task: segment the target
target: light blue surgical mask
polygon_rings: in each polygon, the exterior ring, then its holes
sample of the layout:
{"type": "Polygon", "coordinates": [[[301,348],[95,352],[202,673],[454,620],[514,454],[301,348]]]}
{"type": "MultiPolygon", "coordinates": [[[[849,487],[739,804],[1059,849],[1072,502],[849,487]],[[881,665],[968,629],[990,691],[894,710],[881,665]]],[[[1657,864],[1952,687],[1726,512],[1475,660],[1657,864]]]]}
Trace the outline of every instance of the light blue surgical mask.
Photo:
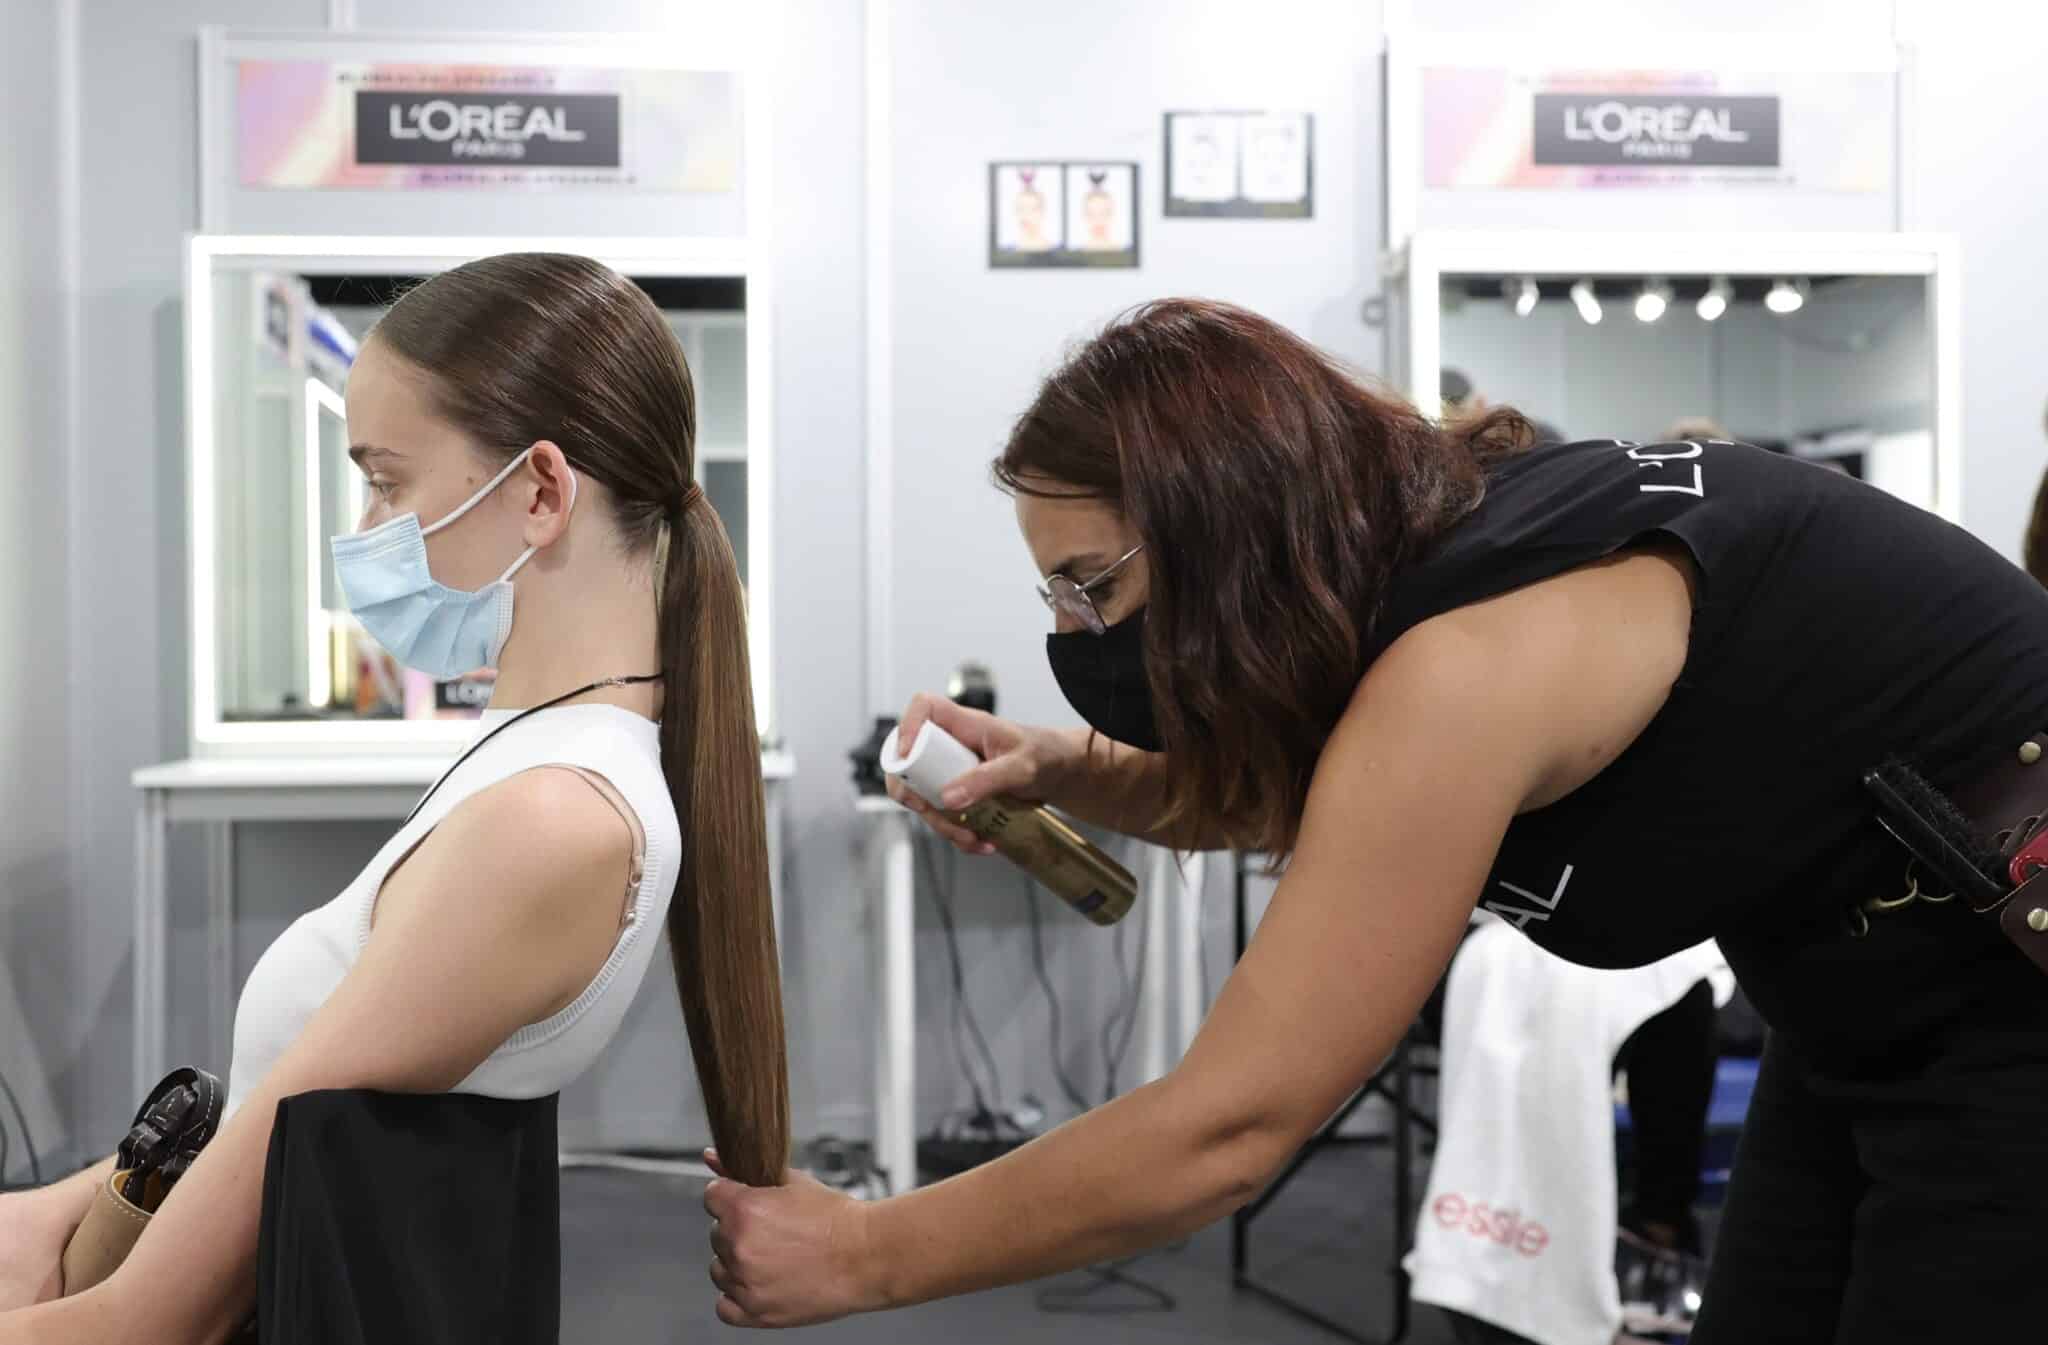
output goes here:
{"type": "MultiPolygon", "coordinates": [[[[369,635],[402,664],[439,679],[449,680],[483,668],[495,668],[512,627],[514,603],[513,577],[538,550],[529,546],[496,581],[477,591],[454,590],[436,581],[430,571],[425,538],[459,520],[513,474],[531,454],[529,448],[458,508],[424,531],[415,512],[401,515],[366,531],[332,538],[330,544],[338,579],[351,611],[369,635]]],[[[570,472],[570,512],[574,512],[576,477],[570,472]]]]}

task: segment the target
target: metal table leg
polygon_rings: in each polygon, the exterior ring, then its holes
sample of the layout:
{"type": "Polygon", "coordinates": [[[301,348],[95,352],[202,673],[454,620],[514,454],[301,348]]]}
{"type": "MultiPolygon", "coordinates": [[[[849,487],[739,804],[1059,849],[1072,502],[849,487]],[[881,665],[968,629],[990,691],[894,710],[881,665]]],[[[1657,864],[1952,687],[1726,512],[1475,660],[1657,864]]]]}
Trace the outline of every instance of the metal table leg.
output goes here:
{"type": "Polygon", "coordinates": [[[1171,1067],[1168,1020],[1170,947],[1169,929],[1177,903],[1173,897],[1178,875],[1174,852],[1160,848],[1148,847],[1146,871],[1138,897],[1145,910],[1132,916],[1146,921],[1141,945],[1142,983],[1134,1034],[1139,1057],[1133,1082],[1138,1085],[1161,1078],[1171,1067]]]}
{"type": "Polygon", "coordinates": [[[133,1023],[132,1096],[139,1099],[166,1073],[167,1039],[167,916],[166,835],[168,826],[167,799],[160,790],[143,790],[139,796],[136,822],[133,930],[133,1023]]]}
{"type": "Polygon", "coordinates": [[[879,963],[880,1007],[876,1024],[876,1156],[893,1192],[900,1193],[916,1187],[914,964],[914,843],[907,815],[898,814],[878,820],[881,874],[879,910],[875,928],[879,963]]]}
{"type": "Polygon", "coordinates": [[[208,872],[208,954],[209,1068],[226,1079],[232,1054],[236,948],[235,925],[237,905],[235,897],[235,835],[233,822],[221,821],[207,826],[208,872]]]}
{"type": "Polygon", "coordinates": [[[772,920],[779,960],[782,956],[784,929],[782,894],[784,886],[784,843],[783,830],[786,820],[785,798],[787,783],[777,778],[764,782],[764,813],[771,891],[772,920]]]}

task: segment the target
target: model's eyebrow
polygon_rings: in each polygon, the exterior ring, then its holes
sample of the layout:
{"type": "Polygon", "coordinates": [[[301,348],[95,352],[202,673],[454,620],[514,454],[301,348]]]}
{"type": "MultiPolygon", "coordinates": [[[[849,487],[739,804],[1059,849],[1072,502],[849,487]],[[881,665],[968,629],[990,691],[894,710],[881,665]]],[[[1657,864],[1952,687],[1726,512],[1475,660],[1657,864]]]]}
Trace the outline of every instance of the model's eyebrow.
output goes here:
{"type": "Polygon", "coordinates": [[[401,456],[393,450],[370,444],[356,443],[349,448],[349,457],[361,468],[372,460],[384,459],[395,460],[401,456]]]}

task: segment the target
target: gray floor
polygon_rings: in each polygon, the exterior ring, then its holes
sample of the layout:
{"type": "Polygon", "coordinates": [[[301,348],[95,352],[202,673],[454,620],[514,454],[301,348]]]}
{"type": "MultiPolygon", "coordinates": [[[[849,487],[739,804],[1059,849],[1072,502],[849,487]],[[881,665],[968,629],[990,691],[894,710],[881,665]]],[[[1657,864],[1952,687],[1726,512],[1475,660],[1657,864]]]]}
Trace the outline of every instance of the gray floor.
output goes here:
{"type": "MultiPolygon", "coordinates": [[[[701,1184],[685,1180],[588,1169],[563,1172],[564,1345],[666,1345],[730,1339],[711,1311],[716,1295],[706,1276],[709,1223],[699,1204],[701,1184]]],[[[1237,1341],[1328,1345],[1342,1339],[1230,1285],[1227,1229],[1202,1232],[1182,1250],[1157,1253],[1130,1268],[1132,1274],[1176,1297],[1174,1310],[1110,1315],[1053,1314],[1039,1309],[1036,1286],[1022,1286],[809,1329],[803,1336],[845,1342],[986,1342],[997,1345],[1060,1341],[1237,1341]]],[[[1383,1338],[1390,1325],[1388,1170],[1385,1154],[1346,1148],[1322,1154],[1258,1222],[1252,1274],[1370,1337],[1383,1338]]],[[[1427,1307],[1417,1308],[1407,1340],[1415,1345],[1451,1345],[1447,1320],[1427,1307]]],[[[1106,1307],[1142,1301],[1125,1289],[1105,1289],[1096,1298],[1106,1307]]],[[[1088,1283],[1082,1275],[1047,1283],[1066,1288],[1088,1283]]]]}

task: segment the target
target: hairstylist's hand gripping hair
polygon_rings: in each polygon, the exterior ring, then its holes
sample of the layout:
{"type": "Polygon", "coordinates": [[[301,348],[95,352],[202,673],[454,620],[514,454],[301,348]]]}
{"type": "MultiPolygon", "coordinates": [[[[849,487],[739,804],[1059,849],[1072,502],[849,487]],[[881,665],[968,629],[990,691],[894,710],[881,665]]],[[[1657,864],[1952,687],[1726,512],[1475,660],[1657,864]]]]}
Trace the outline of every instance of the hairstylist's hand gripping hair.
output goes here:
{"type": "Polygon", "coordinates": [[[859,1210],[862,1203],[801,1173],[790,1171],[779,1188],[752,1188],[728,1179],[715,1150],[705,1150],[705,1159],[718,1178],[705,1190],[704,1205],[713,1218],[711,1279],[722,1294],[715,1311],[727,1325],[782,1326],[820,1322],[890,1307],[869,1269],[872,1260],[859,1210]],[[780,1285],[793,1269],[803,1278],[802,1306],[772,1317],[751,1314],[740,1303],[760,1304],[747,1285],[780,1285]],[[750,1198],[771,1195],[776,1199],[755,1207],[750,1198]]]}

